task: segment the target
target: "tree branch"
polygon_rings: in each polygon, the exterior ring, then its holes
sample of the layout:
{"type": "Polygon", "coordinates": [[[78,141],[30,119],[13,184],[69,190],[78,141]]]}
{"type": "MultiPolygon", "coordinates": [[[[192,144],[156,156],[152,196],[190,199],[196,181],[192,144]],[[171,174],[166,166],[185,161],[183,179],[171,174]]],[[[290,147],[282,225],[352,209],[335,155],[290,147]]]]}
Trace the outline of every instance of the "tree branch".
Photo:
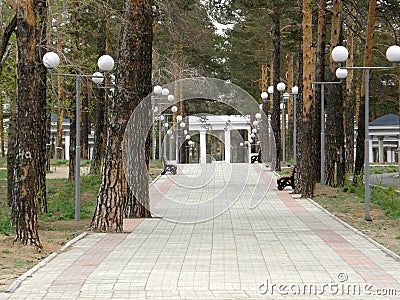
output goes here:
{"type": "Polygon", "coordinates": [[[7,47],[12,34],[15,30],[17,23],[17,17],[15,14],[13,18],[5,30],[4,34],[1,41],[0,48],[0,72],[1,72],[3,65],[3,58],[6,52],[7,47]]]}

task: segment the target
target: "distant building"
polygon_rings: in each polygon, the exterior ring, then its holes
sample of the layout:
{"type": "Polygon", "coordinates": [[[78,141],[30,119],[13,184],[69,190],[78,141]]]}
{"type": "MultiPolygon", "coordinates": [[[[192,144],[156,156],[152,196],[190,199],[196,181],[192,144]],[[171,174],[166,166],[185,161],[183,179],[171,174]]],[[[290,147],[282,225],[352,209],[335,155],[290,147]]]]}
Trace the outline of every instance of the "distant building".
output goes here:
{"type": "MultiPolygon", "coordinates": [[[[63,119],[62,124],[63,129],[62,136],[62,159],[69,160],[70,134],[70,119],[63,119]]],[[[50,146],[52,154],[56,153],[56,147],[57,125],[57,117],[55,114],[51,114],[50,140],[48,141],[48,145],[50,146]]],[[[89,135],[89,140],[88,159],[92,159],[93,154],[94,142],[94,133],[93,129],[89,135]]]]}
{"type": "Polygon", "coordinates": [[[370,157],[370,162],[389,163],[399,162],[400,148],[400,116],[392,114],[388,114],[379,118],[374,121],[369,123],[369,127],[370,143],[369,147],[370,157]]]}

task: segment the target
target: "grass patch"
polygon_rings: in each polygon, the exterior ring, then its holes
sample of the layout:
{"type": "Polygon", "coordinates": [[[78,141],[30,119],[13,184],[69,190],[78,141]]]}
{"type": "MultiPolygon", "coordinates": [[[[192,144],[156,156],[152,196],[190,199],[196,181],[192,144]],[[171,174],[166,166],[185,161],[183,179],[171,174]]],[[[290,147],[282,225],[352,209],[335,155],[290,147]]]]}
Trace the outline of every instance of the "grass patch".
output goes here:
{"type": "MultiPolygon", "coordinates": [[[[371,187],[370,202],[376,204],[384,211],[386,215],[396,219],[400,219],[400,195],[396,191],[396,187],[384,187],[380,184],[375,187],[371,187]]],[[[361,203],[365,203],[365,187],[362,183],[362,179],[358,180],[356,185],[352,183],[354,182],[348,179],[345,187],[342,188],[343,192],[348,193],[354,194],[361,203]]]]}
{"type": "MultiPolygon", "coordinates": [[[[39,215],[38,219],[44,221],[59,220],[71,220],[75,218],[75,186],[74,182],[70,182],[66,179],[47,179],[47,195],[48,213],[39,215]]],[[[81,176],[81,219],[84,220],[92,217],[95,207],[97,199],[98,190],[101,180],[101,176],[95,175],[97,176],[81,176]]],[[[9,208],[7,204],[6,187],[2,187],[0,194],[0,234],[11,235],[14,233],[14,229],[10,225],[11,208],[9,208]]]]}
{"type": "Polygon", "coordinates": [[[69,162],[68,160],[60,159],[52,159],[50,161],[50,165],[53,167],[62,166],[66,166],[70,163],[69,162]]]}
{"type": "Polygon", "coordinates": [[[0,172],[0,179],[7,179],[7,169],[1,169],[0,172]]]}
{"type": "MultiPolygon", "coordinates": [[[[52,167],[63,166],[68,166],[69,164],[69,160],[59,159],[52,159],[50,160],[50,164],[52,167]]],[[[83,159],[81,159],[80,164],[80,166],[87,166],[91,164],[91,160],[83,159]]]]}
{"type": "Polygon", "coordinates": [[[400,195],[397,194],[395,187],[382,188],[382,185],[379,185],[371,190],[371,202],[377,204],[381,209],[385,211],[385,214],[394,218],[395,219],[400,219],[400,195]]]}
{"type": "Polygon", "coordinates": [[[375,166],[371,165],[370,168],[370,173],[373,174],[377,174],[394,173],[399,172],[399,167],[394,165],[386,166],[375,166]]]}
{"type": "Polygon", "coordinates": [[[26,262],[20,259],[19,259],[15,261],[14,262],[14,266],[17,268],[21,268],[25,266],[26,262]]]}
{"type": "Polygon", "coordinates": [[[0,167],[4,168],[7,167],[7,158],[5,157],[0,157],[0,167]]]}
{"type": "MultiPolygon", "coordinates": [[[[54,219],[55,220],[70,220],[75,218],[75,186],[74,182],[70,182],[66,179],[50,179],[47,181],[48,187],[48,201],[48,213],[38,216],[40,220],[54,219]]],[[[101,180],[100,176],[95,176],[90,175],[86,176],[81,176],[81,219],[86,219],[91,218],[96,204],[98,190],[101,180]]]]}

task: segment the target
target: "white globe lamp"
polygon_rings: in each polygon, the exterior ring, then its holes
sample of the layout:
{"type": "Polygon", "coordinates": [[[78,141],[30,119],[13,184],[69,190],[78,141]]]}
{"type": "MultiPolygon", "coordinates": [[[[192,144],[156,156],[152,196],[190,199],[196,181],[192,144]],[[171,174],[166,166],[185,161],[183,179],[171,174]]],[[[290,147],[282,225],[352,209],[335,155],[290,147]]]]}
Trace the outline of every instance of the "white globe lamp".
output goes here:
{"type": "Polygon", "coordinates": [[[113,69],[114,65],[114,60],[111,56],[107,55],[102,55],[98,60],[98,66],[101,71],[110,71],[113,69]]]}
{"type": "Polygon", "coordinates": [[[47,52],[43,57],[43,63],[47,69],[53,69],[57,68],[60,62],[60,59],[58,55],[54,52],[47,52]]]}

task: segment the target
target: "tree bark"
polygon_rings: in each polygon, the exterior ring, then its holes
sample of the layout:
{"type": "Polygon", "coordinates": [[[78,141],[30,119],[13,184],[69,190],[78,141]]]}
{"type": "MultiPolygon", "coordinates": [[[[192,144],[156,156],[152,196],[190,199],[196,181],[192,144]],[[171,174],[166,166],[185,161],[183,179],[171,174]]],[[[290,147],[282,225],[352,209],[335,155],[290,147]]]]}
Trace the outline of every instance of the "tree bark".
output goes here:
{"type": "Polygon", "coordinates": [[[280,163],[282,158],[281,137],[280,107],[280,92],[276,89],[277,85],[280,81],[280,34],[281,36],[280,27],[280,18],[276,13],[273,19],[273,55],[274,53],[273,62],[273,79],[274,93],[272,96],[273,106],[271,114],[271,124],[273,131],[275,139],[276,155],[276,162],[274,168],[275,170],[280,171],[281,169],[280,163]]]}
{"type": "MultiPolygon", "coordinates": [[[[330,186],[343,186],[345,182],[345,174],[344,127],[344,117],[343,110],[344,106],[343,99],[343,95],[341,87],[329,85],[329,100],[326,104],[327,111],[326,128],[326,180],[326,184],[330,186]]],[[[330,53],[334,47],[340,43],[341,29],[341,0],[333,0],[333,11],[331,33],[330,41],[331,45],[330,53]]],[[[337,81],[335,74],[337,64],[331,59],[330,63],[331,77],[330,75],[331,81],[337,81]]]]}
{"type": "Polygon", "coordinates": [[[315,184],[313,173],[313,166],[314,160],[312,148],[312,69],[313,71],[312,62],[312,0],[303,0],[303,4],[302,39],[303,61],[303,65],[302,69],[303,73],[302,78],[302,94],[303,100],[302,107],[301,130],[300,147],[299,168],[298,172],[299,184],[300,185],[299,189],[303,197],[312,197],[314,192],[315,184]]]}
{"type": "MultiPolygon", "coordinates": [[[[355,108],[355,97],[354,84],[353,82],[354,78],[353,74],[353,70],[348,70],[348,75],[346,79],[346,93],[345,126],[345,145],[346,173],[354,173],[354,125],[356,109],[355,108]]],[[[350,67],[353,66],[354,50],[354,34],[352,30],[349,30],[347,37],[347,47],[349,51],[349,58],[346,65],[350,67]]],[[[352,18],[348,16],[348,23],[350,27],[354,23],[352,18]]]]}
{"type": "Polygon", "coordinates": [[[33,0],[19,0],[17,3],[17,48],[18,52],[17,65],[16,113],[16,138],[15,143],[16,147],[16,155],[13,174],[14,187],[12,203],[12,221],[16,229],[16,241],[26,245],[34,245],[39,251],[42,247],[39,239],[38,230],[38,221],[37,217],[38,209],[37,194],[38,190],[37,171],[37,164],[39,160],[39,153],[38,120],[39,109],[37,99],[38,94],[37,83],[38,85],[37,67],[39,63],[37,59],[36,26],[36,20],[33,0]]]}
{"type": "Polygon", "coordinates": [[[47,202],[46,181],[46,177],[48,158],[47,153],[48,153],[46,144],[50,139],[50,127],[48,121],[50,117],[48,113],[46,102],[47,100],[46,86],[47,74],[47,70],[43,63],[41,63],[42,58],[46,51],[45,47],[47,43],[47,0],[34,0],[35,8],[37,29],[36,27],[37,61],[40,62],[37,66],[37,74],[38,78],[37,87],[37,97],[36,99],[38,107],[38,124],[35,128],[38,132],[38,138],[37,142],[39,147],[39,155],[37,165],[38,195],[37,193],[39,210],[40,213],[47,213],[47,202]]]}
{"type": "MultiPolygon", "coordinates": [[[[126,209],[135,213],[137,217],[150,217],[149,207],[148,182],[147,170],[148,154],[141,156],[135,153],[146,153],[144,145],[141,151],[134,151],[132,159],[139,168],[137,173],[133,174],[137,184],[147,193],[142,199],[135,199],[138,195],[131,191],[131,187],[127,192],[124,170],[123,170],[121,149],[124,142],[125,148],[128,141],[123,141],[126,125],[135,108],[146,96],[152,92],[151,77],[152,53],[152,13],[151,0],[125,0],[124,23],[121,30],[120,46],[117,72],[116,77],[117,91],[112,103],[105,159],[102,174],[102,181],[100,186],[96,209],[91,224],[92,229],[103,231],[115,230],[117,232],[123,232],[123,218],[124,204],[132,207],[126,209]]],[[[147,118],[142,121],[147,122],[151,121],[151,107],[146,107],[147,118]]],[[[147,137],[148,127],[144,127],[145,132],[147,137]]]]}
{"type": "Polygon", "coordinates": [[[90,126],[89,111],[89,84],[92,84],[86,80],[84,80],[83,89],[84,89],[83,94],[82,102],[81,115],[81,119],[82,121],[81,126],[82,130],[81,139],[81,146],[82,144],[81,152],[82,158],[88,159],[89,145],[89,130],[90,126]]]}
{"type": "MultiPolygon", "coordinates": [[[[294,127],[293,120],[294,122],[293,113],[293,107],[294,109],[293,102],[294,99],[293,94],[289,99],[287,105],[288,119],[288,123],[287,152],[287,156],[293,158],[293,131],[294,127]]],[[[290,94],[294,85],[294,57],[292,53],[290,53],[288,59],[288,67],[287,80],[288,78],[287,89],[290,94]]]]}
{"type": "MultiPolygon", "coordinates": [[[[317,41],[316,48],[316,60],[315,77],[315,81],[320,82],[325,82],[325,64],[326,30],[326,0],[319,0],[317,41]]],[[[321,106],[322,104],[321,85],[317,83],[314,87],[314,102],[313,125],[314,123],[313,132],[313,151],[315,160],[314,165],[314,170],[316,181],[320,182],[321,172],[321,127],[317,125],[321,124],[321,106]]]]}
{"type": "MultiPolygon", "coordinates": [[[[356,157],[354,175],[354,182],[356,183],[359,175],[362,173],[364,165],[365,149],[364,150],[365,136],[365,126],[369,126],[365,122],[365,74],[363,71],[361,94],[359,111],[358,118],[358,126],[356,144],[356,157]]],[[[369,9],[367,27],[367,33],[365,45],[363,66],[371,66],[372,62],[372,56],[374,32],[376,14],[377,2],[376,0],[369,0],[369,9]]]]}
{"type": "MultiPolygon", "coordinates": [[[[101,167],[101,163],[104,156],[104,150],[106,146],[106,127],[107,105],[107,93],[105,89],[94,89],[95,103],[94,110],[95,108],[94,143],[93,154],[91,166],[90,171],[91,174],[100,174],[101,167]]],[[[97,51],[99,56],[104,54],[108,54],[107,47],[108,43],[107,40],[107,30],[109,21],[109,15],[102,19],[100,16],[104,14],[104,13],[100,7],[99,13],[99,19],[97,28],[98,30],[98,36],[97,51]]],[[[107,80],[105,77],[105,82],[107,85],[107,80]]]]}
{"type": "MultiPolygon", "coordinates": [[[[76,153],[76,117],[77,119],[76,110],[76,97],[77,97],[76,93],[75,88],[70,87],[70,91],[73,90],[73,97],[70,93],[68,98],[70,102],[70,131],[69,168],[69,172],[68,181],[75,181],[75,170],[81,166],[76,166],[76,155],[80,155],[80,153],[76,153]]],[[[76,45],[76,48],[73,48],[72,53],[76,61],[78,60],[79,40],[78,23],[79,1],[73,0],[71,5],[72,7],[72,12],[70,17],[71,27],[71,37],[74,45],[76,45]]],[[[76,71],[72,69],[70,73],[76,73],[76,71]]],[[[82,83],[82,80],[79,82],[82,83]]]]}

